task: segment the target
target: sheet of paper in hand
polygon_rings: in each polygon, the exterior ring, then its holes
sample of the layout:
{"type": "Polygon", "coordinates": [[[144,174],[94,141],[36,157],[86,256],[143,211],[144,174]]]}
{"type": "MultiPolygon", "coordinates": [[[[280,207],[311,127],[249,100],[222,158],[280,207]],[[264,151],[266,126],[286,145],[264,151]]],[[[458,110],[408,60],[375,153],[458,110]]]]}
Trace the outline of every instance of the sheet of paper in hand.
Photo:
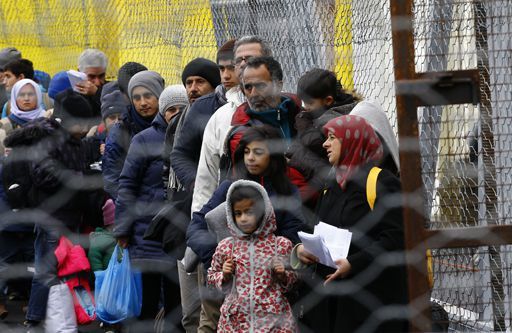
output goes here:
{"type": "Polygon", "coordinates": [[[337,268],[335,261],[347,257],[351,241],[352,233],[345,229],[341,229],[322,222],[321,222],[315,226],[313,235],[311,234],[300,232],[298,234],[306,251],[314,255],[318,258],[320,263],[333,268],[337,268]]]}
{"type": "Polygon", "coordinates": [[[69,79],[72,87],[74,91],[79,92],[76,87],[76,84],[82,81],[83,81],[87,80],[87,76],[85,73],[74,70],[68,70],[67,73],[69,79]]]}

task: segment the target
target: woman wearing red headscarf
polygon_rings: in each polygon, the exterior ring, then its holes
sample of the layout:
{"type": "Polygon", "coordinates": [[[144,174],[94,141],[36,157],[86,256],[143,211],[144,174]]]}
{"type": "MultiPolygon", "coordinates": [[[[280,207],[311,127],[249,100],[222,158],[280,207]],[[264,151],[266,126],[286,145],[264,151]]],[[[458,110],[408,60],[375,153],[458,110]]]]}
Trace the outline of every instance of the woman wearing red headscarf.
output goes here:
{"type": "Polygon", "coordinates": [[[314,288],[320,301],[306,315],[313,319],[308,321],[314,331],[323,332],[400,332],[408,329],[404,305],[407,303],[407,286],[406,281],[403,231],[402,204],[399,179],[388,170],[381,170],[376,179],[376,197],[372,211],[367,195],[367,181],[371,169],[379,164],[383,156],[383,146],[373,129],[362,117],[346,115],[331,120],[322,128],[327,138],[323,145],[327,152],[329,161],[333,167],[331,180],[327,182],[317,208],[317,215],[320,221],[352,232],[352,240],[347,258],[336,261],[338,268],[334,269],[317,263],[316,258],[299,245],[293,250],[298,260],[304,265],[316,265],[317,282],[323,282],[323,287],[314,288]]]}

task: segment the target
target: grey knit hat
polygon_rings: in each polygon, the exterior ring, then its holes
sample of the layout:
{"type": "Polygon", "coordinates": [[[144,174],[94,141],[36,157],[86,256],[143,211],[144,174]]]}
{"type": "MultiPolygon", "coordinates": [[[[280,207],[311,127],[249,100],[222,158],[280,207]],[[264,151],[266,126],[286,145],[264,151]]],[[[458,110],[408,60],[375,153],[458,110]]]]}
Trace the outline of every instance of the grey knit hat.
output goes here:
{"type": "Polygon", "coordinates": [[[128,87],[128,95],[132,101],[132,92],[135,87],[141,86],[147,89],[152,92],[154,96],[158,99],[162,92],[164,88],[165,83],[163,78],[161,77],[159,73],[152,71],[142,71],[135,74],[130,80],[128,87]]]}
{"type": "Polygon", "coordinates": [[[21,59],[21,53],[16,48],[12,47],[8,47],[0,50],[0,70],[3,71],[5,65],[14,60],[18,60],[21,59]]]}
{"type": "Polygon", "coordinates": [[[171,85],[164,89],[160,96],[159,101],[159,111],[163,116],[166,110],[171,107],[178,105],[183,106],[187,106],[189,103],[186,90],[183,85],[171,85]]]}

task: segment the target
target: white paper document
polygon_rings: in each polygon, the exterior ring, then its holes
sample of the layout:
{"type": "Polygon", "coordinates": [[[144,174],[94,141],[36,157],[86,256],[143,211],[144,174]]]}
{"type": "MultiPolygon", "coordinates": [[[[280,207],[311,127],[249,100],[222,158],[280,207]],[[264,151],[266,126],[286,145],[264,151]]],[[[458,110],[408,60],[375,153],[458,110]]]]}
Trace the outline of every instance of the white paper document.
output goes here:
{"type": "Polygon", "coordinates": [[[87,76],[85,73],[76,71],[77,70],[68,70],[67,73],[69,79],[72,87],[73,89],[74,90],[78,92],[77,87],[76,89],[76,84],[82,81],[83,81],[87,80],[87,76]]]}
{"type": "Polygon", "coordinates": [[[303,232],[298,232],[298,235],[301,240],[306,251],[314,255],[318,258],[320,263],[333,268],[337,268],[335,261],[347,257],[350,245],[352,234],[350,231],[332,226],[321,221],[319,224],[315,226],[313,235],[303,232]]]}

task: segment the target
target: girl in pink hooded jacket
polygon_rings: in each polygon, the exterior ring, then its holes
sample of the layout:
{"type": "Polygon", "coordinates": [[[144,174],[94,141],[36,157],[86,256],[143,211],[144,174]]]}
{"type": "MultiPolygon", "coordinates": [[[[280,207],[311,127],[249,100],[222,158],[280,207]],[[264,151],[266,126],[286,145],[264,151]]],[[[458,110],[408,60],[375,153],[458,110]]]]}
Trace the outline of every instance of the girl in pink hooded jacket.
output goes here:
{"type": "Polygon", "coordinates": [[[221,315],[218,325],[218,332],[280,332],[296,332],[296,326],[289,303],[284,294],[296,280],[296,273],[286,269],[284,263],[288,262],[292,249],[292,242],[286,238],[274,235],[276,224],[273,209],[265,189],[254,181],[240,180],[233,183],[228,190],[226,202],[226,210],[227,224],[232,236],[220,241],[212,258],[212,264],[208,271],[208,284],[228,293],[221,308],[221,315]]]}

